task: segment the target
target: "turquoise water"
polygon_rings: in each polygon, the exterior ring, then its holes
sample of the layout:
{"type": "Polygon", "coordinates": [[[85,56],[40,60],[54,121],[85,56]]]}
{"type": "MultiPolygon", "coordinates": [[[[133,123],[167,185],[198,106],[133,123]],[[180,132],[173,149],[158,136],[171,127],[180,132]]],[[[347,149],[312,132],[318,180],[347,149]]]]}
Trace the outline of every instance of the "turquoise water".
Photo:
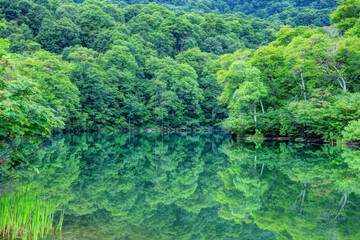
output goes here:
{"type": "Polygon", "coordinates": [[[333,147],[326,145],[309,145],[281,142],[233,142],[225,133],[136,133],[87,133],[58,135],[47,141],[34,158],[33,163],[41,172],[31,180],[47,193],[65,212],[62,235],[49,236],[49,239],[146,240],[172,240],[297,239],[360,239],[360,198],[360,151],[341,147],[333,147]]]}

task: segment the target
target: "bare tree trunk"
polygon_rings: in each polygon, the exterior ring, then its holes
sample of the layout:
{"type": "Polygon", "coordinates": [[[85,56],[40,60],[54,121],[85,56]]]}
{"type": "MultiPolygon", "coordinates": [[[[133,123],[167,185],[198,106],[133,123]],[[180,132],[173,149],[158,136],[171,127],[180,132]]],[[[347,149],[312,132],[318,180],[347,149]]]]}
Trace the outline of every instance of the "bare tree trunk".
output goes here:
{"type": "Polygon", "coordinates": [[[262,112],[263,113],[265,113],[264,107],[262,101],[260,97],[259,96],[259,101],[261,106],[262,112]]]}
{"type": "Polygon", "coordinates": [[[254,163],[254,174],[257,175],[257,152],[255,149],[254,163]]]}
{"type": "Polygon", "coordinates": [[[302,213],[305,201],[306,191],[306,183],[305,183],[303,188],[300,193],[296,198],[294,202],[290,208],[293,210],[295,210],[297,208],[297,204],[299,197],[301,197],[301,201],[299,211],[300,209],[300,216],[302,216],[302,213]]]}
{"type": "Polygon", "coordinates": [[[301,80],[301,84],[300,86],[303,93],[304,99],[305,100],[307,100],[306,90],[305,81],[303,77],[303,75],[301,71],[300,74],[301,80]]]}
{"type": "Polygon", "coordinates": [[[344,193],[340,201],[339,206],[341,203],[341,207],[339,211],[339,212],[334,219],[337,219],[340,215],[342,211],[343,211],[345,206],[347,202],[347,195],[348,194],[344,193]]]}
{"type": "Polygon", "coordinates": [[[340,83],[340,86],[345,93],[347,90],[346,82],[344,77],[341,73],[339,69],[334,65],[333,66],[334,70],[335,69],[339,76],[338,80],[337,78],[339,85],[340,83]]]}
{"type": "Polygon", "coordinates": [[[260,178],[261,177],[263,173],[264,167],[265,164],[263,162],[260,174],[260,178]]]}
{"type": "Polygon", "coordinates": [[[304,189],[302,191],[302,199],[300,209],[300,216],[302,216],[303,209],[305,201],[306,191],[306,182],[304,185],[304,189]]]}
{"type": "Polygon", "coordinates": [[[254,102],[254,120],[256,126],[257,124],[257,117],[256,106],[256,102],[254,102]]]}

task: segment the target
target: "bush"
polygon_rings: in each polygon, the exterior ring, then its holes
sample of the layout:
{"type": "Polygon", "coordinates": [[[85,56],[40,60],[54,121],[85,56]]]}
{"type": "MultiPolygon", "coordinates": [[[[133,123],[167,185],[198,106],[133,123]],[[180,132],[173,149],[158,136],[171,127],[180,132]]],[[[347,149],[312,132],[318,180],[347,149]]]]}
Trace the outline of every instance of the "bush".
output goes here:
{"type": "Polygon", "coordinates": [[[342,131],[343,140],[346,142],[360,142],[360,120],[356,120],[358,121],[351,121],[344,129],[344,131],[342,131]]]}
{"type": "Polygon", "coordinates": [[[255,133],[255,128],[254,121],[249,120],[251,119],[247,119],[244,117],[230,117],[224,121],[223,124],[224,129],[232,134],[234,134],[238,136],[247,136],[254,135],[255,133]]]}

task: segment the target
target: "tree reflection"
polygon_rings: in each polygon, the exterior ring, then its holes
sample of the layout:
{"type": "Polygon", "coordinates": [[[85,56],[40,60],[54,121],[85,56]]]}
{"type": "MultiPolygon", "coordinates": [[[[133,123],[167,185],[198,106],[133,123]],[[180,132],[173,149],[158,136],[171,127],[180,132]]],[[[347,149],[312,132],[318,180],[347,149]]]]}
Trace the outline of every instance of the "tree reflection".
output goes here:
{"type": "Polygon", "coordinates": [[[357,168],[358,151],[342,147],[334,147],[326,145],[308,145],[292,143],[264,143],[236,142],[238,143],[224,145],[224,151],[229,157],[229,164],[219,171],[223,181],[223,186],[218,189],[217,200],[222,203],[221,216],[228,219],[233,219],[237,222],[248,222],[255,223],[261,228],[277,232],[277,239],[355,239],[359,238],[359,217],[358,213],[359,199],[359,172],[357,168]]]}
{"type": "MultiPolygon", "coordinates": [[[[40,172],[32,181],[66,209],[63,237],[70,239],[215,239],[357,239],[359,226],[359,150],[323,145],[307,145],[294,143],[242,142],[231,143],[221,134],[207,133],[85,133],[83,134],[67,134],[55,136],[35,156],[33,162],[40,172]]],[[[62,238],[55,235],[52,239],[62,238]]]]}
{"type": "Polygon", "coordinates": [[[222,183],[217,173],[220,166],[226,165],[226,157],[219,148],[227,138],[221,134],[207,133],[198,134],[184,133],[88,133],[84,134],[67,134],[54,138],[46,147],[41,150],[34,161],[41,173],[35,180],[66,206],[66,213],[63,234],[67,239],[212,239],[248,239],[252,236],[257,236],[257,239],[273,239],[273,233],[259,229],[255,224],[241,224],[218,218],[219,203],[215,201],[217,189],[221,187],[222,183]]]}

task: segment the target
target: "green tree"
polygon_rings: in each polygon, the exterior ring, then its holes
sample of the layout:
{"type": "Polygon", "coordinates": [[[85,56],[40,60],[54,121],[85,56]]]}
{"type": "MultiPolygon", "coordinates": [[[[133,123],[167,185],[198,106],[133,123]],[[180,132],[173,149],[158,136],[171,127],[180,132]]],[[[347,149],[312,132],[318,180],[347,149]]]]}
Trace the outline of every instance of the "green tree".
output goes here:
{"type": "Polygon", "coordinates": [[[42,45],[43,49],[53,52],[57,53],[61,53],[64,48],[75,45],[80,44],[80,33],[78,27],[68,18],[62,18],[54,22],[48,19],[44,19],[40,28],[38,34],[35,39],[38,42],[42,45]]]}
{"type": "Polygon", "coordinates": [[[7,57],[7,53],[4,49],[8,47],[6,39],[0,39],[0,57],[2,58],[0,72],[0,110],[1,114],[0,121],[0,146],[1,150],[0,159],[1,164],[0,175],[8,174],[8,170],[19,164],[28,162],[28,156],[34,152],[37,144],[34,144],[34,141],[38,141],[40,136],[50,136],[52,128],[59,127],[63,124],[61,120],[54,116],[53,109],[45,107],[34,100],[40,97],[39,91],[36,83],[20,74],[11,67],[11,62],[7,57]],[[30,142],[24,152],[19,152],[20,144],[19,139],[28,139],[30,142]]]}
{"type": "Polygon", "coordinates": [[[42,50],[35,52],[29,56],[18,59],[15,63],[16,69],[23,75],[32,78],[35,82],[39,84],[40,96],[36,101],[37,101],[45,106],[52,108],[56,110],[56,115],[62,117],[66,124],[66,128],[75,128],[80,126],[81,113],[79,113],[79,104],[80,106],[79,92],[78,88],[70,81],[70,74],[73,68],[73,64],[60,60],[60,56],[42,50]]]}
{"type": "Polygon", "coordinates": [[[160,126],[183,127],[195,127],[200,125],[202,113],[200,103],[203,99],[202,91],[199,87],[195,70],[190,65],[179,63],[169,58],[162,60],[153,58],[149,60],[147,68],[151,71],[150,73],[154,76],[151,80],[151,86],[148,91],[151,98],[149,102],[149,105],[156,114],[157,122],[160,126]]]}
{"type": "Polygon", "coordinates": [[[82,125],[80,129],[92,129],[94,130],[110,128],[119,128],[125,125],[125,119],[121,115],[121,110],[118,103],[119,94],[116,91],[109,83],[109,79],[105,71],[100,68],[97,64],[89,62],[84,62],[82,63],[77,63],[71,73],[71,80],[78,88],[80,92],[80,107],[81,111],[87,118],[86,124],[82,125]]]}
{"type": "Polygon", "coordinates": [[[91,47],[94,41],[97,34],[103,29],[115,26],[115,22],[114,18],[105,12],[101,7],[102,3],[98,1],[90,1],[83,5],[82,4],[79,10],[80,12],[78,19],[81,32],[80,37],[82,45],[86,47],[91,47]]]}
{"type": "Polygon", "coordinates": [[[339,0],[340,4],[336,9],[331,15],[331,20],[341,32],[344,32],[355,25],[359,20],[360,14],[360,4],[359,0],[339,0]]]}

